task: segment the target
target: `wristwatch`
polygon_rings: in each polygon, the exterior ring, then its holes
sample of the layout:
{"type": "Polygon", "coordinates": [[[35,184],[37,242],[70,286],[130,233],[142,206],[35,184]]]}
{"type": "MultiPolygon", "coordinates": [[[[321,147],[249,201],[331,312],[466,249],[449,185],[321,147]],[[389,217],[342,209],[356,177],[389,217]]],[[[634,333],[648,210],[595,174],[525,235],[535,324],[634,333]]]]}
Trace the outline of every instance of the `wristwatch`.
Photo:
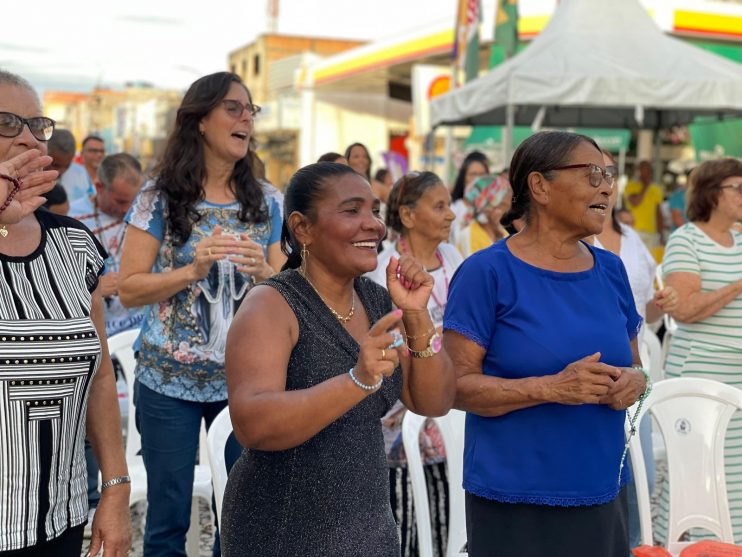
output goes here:
{"type": "Polygon", "coordinates": [[[410,355],[414,358],[426,358],[431,357],[439,353],[442,347],[442,339],[441,335],[437,331],[430,337],[428,345],[426,349],[421,351],[415,351],[409,348],[410,355]]]}

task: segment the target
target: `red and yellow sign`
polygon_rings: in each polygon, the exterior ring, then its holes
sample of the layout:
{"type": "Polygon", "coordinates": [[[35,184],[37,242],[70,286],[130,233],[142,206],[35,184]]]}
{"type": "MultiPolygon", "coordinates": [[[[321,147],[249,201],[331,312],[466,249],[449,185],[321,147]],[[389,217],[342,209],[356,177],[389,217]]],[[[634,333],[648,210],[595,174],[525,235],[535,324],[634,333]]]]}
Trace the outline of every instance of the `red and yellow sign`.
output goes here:
{"type": "Polygon", "coordinates": [[[684,10],[676,10],[674,14],[673,28],[675,32],[726,38],[738,39],[742,39],[742,17],[731,15],[718,14],[684,10]]]}
{"type": "Polygon", "coordinates": [[[449,91],[451,86],[451,76],[441,75],[435,78],[431,81],[427,91],[427,97],[429,100],[437,96],[445,93],[449,91]]]}

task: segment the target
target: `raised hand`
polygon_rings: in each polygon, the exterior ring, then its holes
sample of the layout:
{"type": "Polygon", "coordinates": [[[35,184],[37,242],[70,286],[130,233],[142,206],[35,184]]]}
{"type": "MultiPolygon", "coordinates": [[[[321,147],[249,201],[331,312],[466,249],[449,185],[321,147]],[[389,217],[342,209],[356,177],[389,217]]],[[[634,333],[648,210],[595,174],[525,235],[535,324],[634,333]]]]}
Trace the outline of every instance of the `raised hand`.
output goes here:
{"type": "Polygon", "coordinates": [[[191,263],[195,280],[201,280],[207,276],[213,264],[217,261],[224,259],[234,253],[237,245],[237,242],[233,236],[222,234],[222,228],[217,225],[214,229],[211,236],[203,239],[196,245],[194,259],[191,263]]]}
{"type": "Polygon", "coordinates": [[[387,314],[377,321],[360,343],[360,353],[354,369],[354,375],[358,380],[367,385],[376,385],[381,378],[392,375],[399,364],[402,347],[390,348],[395,338],[389,330],[400,325],[402,316],[402,311],[398,309],[387,314]]]}
{"type": "Polygon", "coordinates": [[[233,253],[235,254],[230,257],[230,261],[234,262],[237,266],[237,270],[245,274],[253,276],[258,282],[266,279],[275,274],[275,271],[266,261],[263,247],[249,238],[247,234],[241,233],[236,235],[236,248],[233,253]]]}
{"type": "MultiPolygon", "coordinates": [[[[7,207],[0,215],[0,224],[14,224],[21,221],[24,217],[32,213],[47,201],[42,195],[52,189],[58,176],[58,172],[53,170],[42,170],[52,162],[52,158],[43,154],[37,149],[30,149],[0,164],[0,173],[21,181],[21,189],[7,207]]],[[[5,201],[13,188],[12,182],[0,178],[0,205],[5,201]]]]}
{"type": "Polygon", "coordinates": [[[398,260],[393,256],[386,267],[387,283],[387,288],[395,306],[406,311],[417,311],[426,310],[429,299],[434,285],[434,279],[412,256],[405,254],[398,260]]]}

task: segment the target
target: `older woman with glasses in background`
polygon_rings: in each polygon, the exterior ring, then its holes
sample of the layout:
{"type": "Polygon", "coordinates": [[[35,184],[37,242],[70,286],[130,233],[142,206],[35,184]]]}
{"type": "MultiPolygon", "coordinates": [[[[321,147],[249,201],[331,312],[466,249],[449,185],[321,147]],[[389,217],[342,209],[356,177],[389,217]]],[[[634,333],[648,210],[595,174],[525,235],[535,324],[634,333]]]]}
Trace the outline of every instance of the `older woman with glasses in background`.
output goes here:
{"type": "MultiPolygon", "coordinates": [[[[136,371],[136,409],[148,482],[148,504],[144,545],[144,555],[185,555],[184,542],[189,527],[192,487],[201,421],[208,427],[228,402],[224,363],[227,332],[237,308],[253,286],[273,275],[285,260],[279,245],[281,226],[281,196],[272,186],[257,179],[259,164],[253,145],[254,119],[260,108],[253,104],[249,91],[236,74],[221,72],[200,78],[187,90],[155,178],[142,189],[125,219],[129,224],[124,242],[119,280],[119,295],[124,306],[148,306],[137,345],[139,353],[136,371]]],[[[227,463],[230,468],[241,450],[232,439],[227,448],[227,463]]]]}
{"type": "Polygon", "coordinates": [[[0,555],[47,555],[77,557],[81,554],[84,525],[88,518],[84,440],[87,432],[100,465],[103,480],[101,500],[92,525],[91,555],[102,549],[111,557],[124,557],[130,548],[129,481],[124,454],[113,367],[107,351],[103,304],[98,280],[107,254],[89,230],[75,220],[40,209],[44,193],[52,188],[58,172],[41,170],[51,163],[51,157],[44,156],[55,122],[43,116],[40,101],[32,86],[22,77],[0,70],[0,293],[0,464],[0,555]]]}
{"type": "MultiPolygon", "coordinates": [[[[738,387],[742,387],[742,234],[733,228],[742,218],[742,162],[731,157],[702,163],[692,172],[687,193],[687,214],[689,221],[670,235],[662,266],[666,284],[677,289],[680,299],[676,309],[670,312],[679,325],[672,337],[666,364],[667,377],[702,377],[724,382],[738,387]]],[[[730,423],[725,444],[726,479],[735,543],[742,543],[742,492],[735,488],[742,479],[739,463],[742,455],[738,432],[742,426],[742,415],[735,413],[730,423]]],[[[657,523],[659,532],[666,530],[667,514],[662,511],[657,523]]]]}
{"type": "Polygon", "coordinates": [[[642,320],[636,310],[625,269],[617,255],[588,246],[582,239],[602,231],[614,178],[606,172],[601,151],[590,137],[564,132],[541,132],[525,140],[517,149],[510,165],[510,181],[514,194],[510,217],[525,217],[526,226],[520,232],[468,257],[452,280],[444,324],[444,342],[458,375],[456,406],[467,412],[464,469],[469,556],[476,557],[539,557],[555,553],[585,557],[625,557],[629,553],[625,483],[629,477],[624,465],[624,424],[627,409],[646,391],[646,374],[632,367],[640,364],[636,335],[642,320]]]}

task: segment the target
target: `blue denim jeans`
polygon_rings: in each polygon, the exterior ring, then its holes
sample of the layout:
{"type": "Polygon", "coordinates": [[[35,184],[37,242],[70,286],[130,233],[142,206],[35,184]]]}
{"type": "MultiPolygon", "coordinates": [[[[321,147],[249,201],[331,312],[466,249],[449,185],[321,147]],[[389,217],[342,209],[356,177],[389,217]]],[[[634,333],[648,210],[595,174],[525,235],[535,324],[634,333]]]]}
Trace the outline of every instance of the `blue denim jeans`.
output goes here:
{"type": "MultiPolygon", "coordinates": [[[[201,420],[205,420],[207,430],[218,413],[227,405],[227,401],[203,403],[177,399],[160,394],[136,381],[135,387],[136,423],[141,435],[143,459],[147,474],[147,511],[143,553],[145,557],[165,557],[186,556],[185,547],[186,535],[190,525],[194,468],[198,451],[199,436],[201,420]]],[[[229,470],[241,453],[241,447],[231,435],[225,450],[227,466],[229,470]]],[[[218,530],[214,548],[214,557],[220,556],[218,530]]]]}
{"type": "MultiPolygon", "coordinates": [[[[655,466],[653,449],[651,419],[648,415],[641,422],[638,433],[640,438],[641,445],[644,458],[650,498],[654,490],[655,484],[655,466]]],[[[641,536],[639,515],[635,481],[632,476],[632,479],[627,486],[628,506],[628,519],[630,548],[634,548],[642,544],[641,536]]],[[[630,457],[628,457],[625,466],[631,467],[630,457]]]]}
{"type": "Polygon", "coordinates": [[[99,485],[99,467],[90,441],[86,438],[85,441],[85,453],[87,473],[87,489],[88,505],[90,509],[96,508],[100,499],[99,485]]]}

